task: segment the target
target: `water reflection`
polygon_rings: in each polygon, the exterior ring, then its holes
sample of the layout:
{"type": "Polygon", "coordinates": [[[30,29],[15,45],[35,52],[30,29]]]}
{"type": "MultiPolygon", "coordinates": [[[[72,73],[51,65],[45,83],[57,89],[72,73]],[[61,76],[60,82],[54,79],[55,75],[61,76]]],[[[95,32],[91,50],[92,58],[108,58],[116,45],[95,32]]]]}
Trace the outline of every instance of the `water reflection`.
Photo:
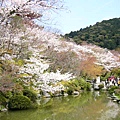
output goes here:
{"type": "Polygon", "coordinates": [[[109,108],[105,111],[101,111],[101,118],[100,116],[99,120],[111,120],[116,119],[114,120],[118,119],[117,116],[120,111],[118,104],[117,104],[110,100],[107,105],[107,108],[109,108]]]}
{"type": "Polygon", "coordinates": [[[74,96],[62,97],[50,98],[52,99],[47,98],[42,99],[39,101],[40,107],[39,109],[19,111],[11,111],[4,113],[0,113],[0,120],[120,120],[120,109],[118,104],[113,102],[107,98],[106,94],[105,93],[93,92],[88,92],[90,93],[86,93],[79,95],[81,96],[74,96]]]}

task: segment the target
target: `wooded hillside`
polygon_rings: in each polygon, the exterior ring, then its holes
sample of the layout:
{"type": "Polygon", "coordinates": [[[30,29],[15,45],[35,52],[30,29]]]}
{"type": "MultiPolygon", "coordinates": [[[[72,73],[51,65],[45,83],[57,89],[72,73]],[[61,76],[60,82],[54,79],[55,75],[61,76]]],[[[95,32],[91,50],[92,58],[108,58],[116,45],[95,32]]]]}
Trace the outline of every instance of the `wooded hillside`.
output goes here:
{"type": "Polygon", "coordinates": [[[81,28],[80,30],[76,31],[72,31],[68,34],[65,35],[66,38],[73,38],[74,42],[78,43],[76,44],[80,44],[84,41],[88,42],[86,43],[91,43],[97,45],[101,47],[111,49],[109,50],[117,49],[115,50],[120,50],[120,18],[116,18],[108,20],[104,20],[101,22],[97,22],[95,25],[91,26],[90,24],[90,26],[83,29],[81,28]]]}

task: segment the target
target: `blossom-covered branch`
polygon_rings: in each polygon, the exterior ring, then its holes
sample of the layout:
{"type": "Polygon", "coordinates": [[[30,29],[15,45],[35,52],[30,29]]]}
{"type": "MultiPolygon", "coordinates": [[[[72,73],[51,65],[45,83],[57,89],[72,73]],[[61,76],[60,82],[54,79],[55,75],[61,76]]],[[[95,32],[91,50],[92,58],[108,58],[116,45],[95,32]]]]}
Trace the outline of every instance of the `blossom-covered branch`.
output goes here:
{"type": "Polygon", "coordinates": [[[46,14],[47,13],[51,13],[51,10],[57,10],[62,8],[63,7],[62,2],[63,1],[57,0],[1,0],[0,3],[0,23],[4,23],[5,24],[9,22],[10,18],[17,15],[22,17],[23,19],[27,20],[31,20],[40,18],[46,14]]]}

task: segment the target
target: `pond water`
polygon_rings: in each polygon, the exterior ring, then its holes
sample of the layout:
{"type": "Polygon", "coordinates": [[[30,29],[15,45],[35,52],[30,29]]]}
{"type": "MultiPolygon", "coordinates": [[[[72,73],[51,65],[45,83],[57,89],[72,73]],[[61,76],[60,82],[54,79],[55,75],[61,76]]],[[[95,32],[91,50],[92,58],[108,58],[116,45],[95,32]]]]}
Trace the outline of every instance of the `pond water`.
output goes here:
{"type": "Polygon", "coordinates": [[[98,92],[88,92],[90,93],[85,93],[78,96],[57,97],[53,98],[48,98],[40,100],[40,106],[38,109],[34,109],[15,111],[1,112],[0,115],[0,120],[120,120],[120,105],[107,98],[107,97],[106,93],[100,93],[100,96],[98,92]]]}

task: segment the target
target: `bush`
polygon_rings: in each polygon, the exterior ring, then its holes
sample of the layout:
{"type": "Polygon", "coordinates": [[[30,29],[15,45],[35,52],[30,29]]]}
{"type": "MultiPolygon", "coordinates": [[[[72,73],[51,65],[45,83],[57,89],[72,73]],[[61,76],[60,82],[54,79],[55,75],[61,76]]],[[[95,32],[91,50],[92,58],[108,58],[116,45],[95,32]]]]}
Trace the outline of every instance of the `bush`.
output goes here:
{"type": "Polygon", "coordinates": [[[109,89],[109,94],[113,94],[115,91],[115,89],[118,89],[118,86],[111,86],[109,89]]]}
{"type": "Polygon", "coordinates": [[[120,96],[120,89],[119,88],[114,90],[115,94],[115,95],[120,96]]]}
{"type": "Polygon", "coordinates": [[[6,106],[7,104],[7,100],[1,91],[0,94],[0,105],[6,106]]]}
{"type": "Polygon", "coordinates": [[[75,91],[71,88],[68,88],[67,90],[67,94],[69,95],[73,95],[71,94],[75,91]]]}
{"type": "Polygon", "coordinates": [[[23,95],[28,97],[32,102],[36,102],[37,96],[37,94],[35,92],[28,89],[24,89],[26,90],[23,90],[23,95]]]}
{"type": "Polygon", "coordinates": [[[65,91],[63,90],[61,90],[61,94],[64,95],[65,91]]]}
{"type": "Polygon", "coordinates": [[[9,99],[11,96],[12,98],[12,94],[13,95],[11,91],[6,91],[5,93],[4,91],[4,96],[9,99]]]}
{"type": "Polygon", "coordinates": [[[8,104],[8,108],[13,110],[16,109],[25,109],[30,108],[31,104],[31,102],[29,98],[25,96],[21,95],[15,95],[14,97],[13,95],[10,99],[8,104]]]}
{"type": "Polygon", "coordinates": [[[91,84],[89,83],[87,83],[86,88],[87,91],[90,91],[91,89],[91,84]]]}
{"type": "Polygon", "coordinates": [[[100,89],[104,88],[104,84],[100,84],[98,85],[99,89],[100,89]]]}
{"type": "Polygon", "coordinates": [[[81,78],[77,81],[79,81],[79,86],[81,86],[81,89],[84,90],[88,90],[88,92],[91,88],[91,87],[90,83],[86,82],[83,78],[81,78]]]}

